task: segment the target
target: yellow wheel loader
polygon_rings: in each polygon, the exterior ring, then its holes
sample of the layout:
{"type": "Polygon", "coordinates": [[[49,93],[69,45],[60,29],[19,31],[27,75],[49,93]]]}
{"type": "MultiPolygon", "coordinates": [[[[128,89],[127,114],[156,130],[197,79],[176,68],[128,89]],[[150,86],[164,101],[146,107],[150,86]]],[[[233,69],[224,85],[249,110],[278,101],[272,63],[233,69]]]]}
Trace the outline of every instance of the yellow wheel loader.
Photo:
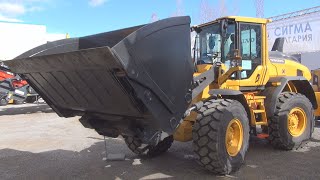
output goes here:
{"type": "MultiPolygon", "coordinates": [[[[320,92],[319,94],[320,88],[320,69],[316,69],[311,71],[312,73],[312,86],[314,90],[316,96],[317,102],[317,104],[320,104],[320,92]]],[[[318,106],[318,110],[317,108],[314,114],[316,118],[316,120],[319,120],[320,118],[320,109],[318,106]]]]}
{"type": "Polygon", "coordinates": [[[206,169],[218,174],[228,174],[238,169],[244,161],[249,144],[249,134],[259,136],[262,127],[262,133],[267,134],[272,145],[276,148],[290,150],[297,147],[310,138],[314,127],[314,115],[319,113],[316,88],[311,85],[311,72],[307,68],[281,52],[284,39],[277,39],[272,52],[268,52],[266,26],[269,20],[263,19],[231,16],[222,18],[202,25],[190,27],[190,17],[175,17],[140,26],[78,38],[72,38],[48,43],[30,50],[6,63],[15,73],[20,73],[51,107],[59,115],[63,117],[81,116],[80,122],[86,127],[95,129],[99,134],[112,137],[123,136],[127,145],[134,153],[154,156],[166,152],[174,141],[192,141],[197,162],[206,169]],[[195,45],[191,45],[190,29],[196,33],[195,45]]]}

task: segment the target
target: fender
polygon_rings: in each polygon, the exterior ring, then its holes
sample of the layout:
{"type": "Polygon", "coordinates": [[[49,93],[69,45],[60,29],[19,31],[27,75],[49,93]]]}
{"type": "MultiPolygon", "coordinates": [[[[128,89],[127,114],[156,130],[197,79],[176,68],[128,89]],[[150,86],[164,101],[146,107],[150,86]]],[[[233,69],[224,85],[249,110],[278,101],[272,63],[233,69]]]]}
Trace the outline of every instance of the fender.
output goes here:
{"type": "Polygon", "coordinates": [[[285,87],[288,82],[292,82],[296,88],[298,93],[300,93],[306,96],[310,101],[311,102],[314,109],[317,109],[318,105],[316,99],[315,94],[312,87],[307,79],[303,77],[299,76],[289,76],[285,77],[278,77],[270,78],[266,86],[265,90],[262,91],[260,95],[268,97],[265,100],[267,117],[269,117],[273,116],[276,108],[277,99],[281,92],[283,92],[283,91],[285,87]],[[278,82],[282,83],[278,86],[273,86],[272,83],[278,83],[278,82]]]}
{"type": "Polygon", "coordinates": [[[239,101],[244,107],[247,113],[249,119],[250,121],[251,116],[251,112],[246,99],[242,92],[237,90],[221,89],[210,89],[208,93],[212,96],[216,96],[218,95],[222,97],[223,98],[227,99],[231,99],[239,101]]]}

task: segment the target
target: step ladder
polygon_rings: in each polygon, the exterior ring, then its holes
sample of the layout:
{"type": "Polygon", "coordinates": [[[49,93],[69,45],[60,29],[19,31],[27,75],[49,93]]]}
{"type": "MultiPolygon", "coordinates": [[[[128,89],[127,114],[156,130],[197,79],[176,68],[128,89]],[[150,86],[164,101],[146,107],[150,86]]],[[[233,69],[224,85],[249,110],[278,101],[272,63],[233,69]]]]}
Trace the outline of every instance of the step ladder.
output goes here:
{"type": "Polygon", "coordinates": [[[267,117],[265,109],[264,101],[266,97],[264,96],[253,96],[255,95],[251,93],[245,95],[251,112],[251,125],[263,125],[267,126],[268,124],[267,117]]]}

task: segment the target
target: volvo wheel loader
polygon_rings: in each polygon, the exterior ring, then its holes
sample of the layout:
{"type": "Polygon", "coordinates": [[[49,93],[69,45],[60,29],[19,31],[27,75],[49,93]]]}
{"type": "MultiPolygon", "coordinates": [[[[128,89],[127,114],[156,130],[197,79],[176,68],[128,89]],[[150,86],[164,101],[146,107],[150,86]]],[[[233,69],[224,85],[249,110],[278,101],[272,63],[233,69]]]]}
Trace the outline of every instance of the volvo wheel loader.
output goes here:
{"type": "Polygon", "coordinates": [[[314,127],[314,111],[318,112],[319,95],[310,84],[311,76],[310,70],[281,52],[281,39],[274,44],[273,52],[268,52],[266,26],[269,20],[263,19],[231,16],[218,19],[202,25],[190,27],[190,17],[175,17],[162,20],[149,24],[78,38],[74,38],[51,42],[35,48],[6,63],[14,72],[21,74],[52,108],[61,117],[81,116],[80,122],[86,127],[95,129],[101,135],[112,137],[123,136],[129,149],[138,154],[144,153],[153,156],[166,152],[174,141],[192,141],[196,159],[201,166],[217,174],[228,174],[238,169],[244,161],[249,144],[249,135],[259,135],[261,126],[263,133],[268,135],[271,144],[276,148],[290,150],[297,147],[310,138],[314,127]],[[190,30],[196,32],[195,44],[191,46],[190,30]]]}

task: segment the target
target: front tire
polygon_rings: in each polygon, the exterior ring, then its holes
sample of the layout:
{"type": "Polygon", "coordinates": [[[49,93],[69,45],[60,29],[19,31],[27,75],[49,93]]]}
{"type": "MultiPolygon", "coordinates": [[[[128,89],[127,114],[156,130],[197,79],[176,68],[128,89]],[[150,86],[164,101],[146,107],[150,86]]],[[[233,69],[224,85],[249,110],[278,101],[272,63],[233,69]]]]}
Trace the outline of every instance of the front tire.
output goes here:
{"type": "Polygon", "coordinates": [[[288,92],[284,92],[279,95],[278,100],[276,106],[276,111],[274,115],[270,120],[269,125],[269,139],[272,145],[277,149],[290,150],[294,148],[298,148],[303,142],[311,138],[312,133],[314,128],[314,123],[313,108],[311,103],[308,98],[303,95],[298,93],[288,92]]]}
{"type": "Polygon", "coordinates": [[[241,103],[235,100],[225,99],[220,99],[216,100],[211,100],[206,102],[200,110],[196,121],[193,128],[193,146],[197,161],[200,165],[212,172],[225,175],[235,171],[240,168],[244,161],[245,155],[247,151],[249,143],[249,121],[245,110],[241,103]]]}
{"type": "Polygon", "coordinates": [[[37,97],[35,96],[28,96],[25,101],[27,103],[34,103],[37,99],[37,97]]]}

